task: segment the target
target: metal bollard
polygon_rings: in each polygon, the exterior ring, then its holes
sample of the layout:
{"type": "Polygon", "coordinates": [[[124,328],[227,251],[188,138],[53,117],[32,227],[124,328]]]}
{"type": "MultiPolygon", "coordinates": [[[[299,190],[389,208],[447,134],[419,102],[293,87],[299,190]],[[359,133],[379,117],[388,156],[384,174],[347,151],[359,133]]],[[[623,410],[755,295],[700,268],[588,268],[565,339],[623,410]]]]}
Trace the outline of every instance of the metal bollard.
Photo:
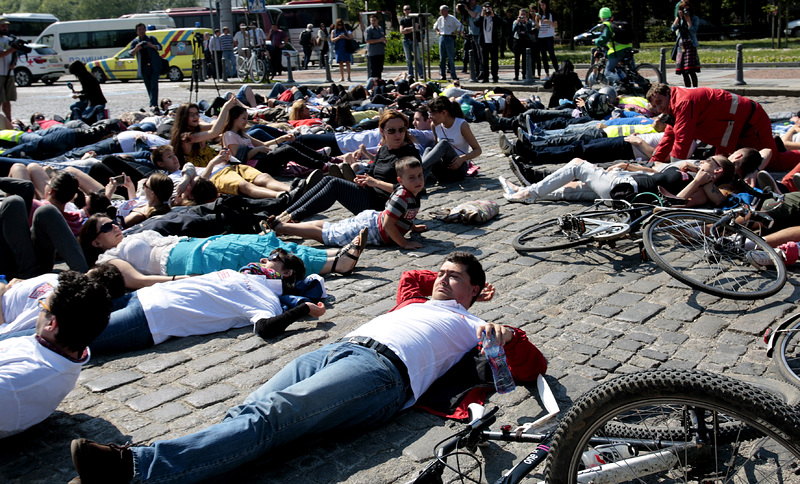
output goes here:
{"type": "Polygon", "coordinates": [[[523,85],[530,85],[534,84],[533,76],[532,53],[531,49],[527,47],[526,52],[526,68],[525,77],[523,81],[523,85]]]}
{"type": "Polygon", "coordinates": [[[287,81],[288,83],[292,83],[294,82],[292,70],[292,64],[290,54],[287,52],[286,52],[282,54],[287,58],[287,68],[288,76],[287,81]]]}
{"type": "Polygon", "coordinates": [[[469,65],[470,81],[475,82],[479,81],[478,74],[479,72],[477,66],[477,53],[473,48],[469,52],[470,54],[469,65]]]}
{"type": "Polygon", "coordinates": [[[660,83],[666,83],[666,54],[667,48],[663,47],[660,50],[660,78],[661,76],[660,83]]]}
{"type": "Polygon", "coordinates": [[[736,47],[737,52],[736,59],[736,78],[733,85],[747,85],[743,78],[743,44],[737,44],[736,47]]]}
{"type": "Polygon", "coordinates": [[[326,78],[325,82],[328,83],[333,83],[333,81],[331,77],[330,60],[330,54],[327,54],[324,56],[325,60],[325,64],[326,78]]]}

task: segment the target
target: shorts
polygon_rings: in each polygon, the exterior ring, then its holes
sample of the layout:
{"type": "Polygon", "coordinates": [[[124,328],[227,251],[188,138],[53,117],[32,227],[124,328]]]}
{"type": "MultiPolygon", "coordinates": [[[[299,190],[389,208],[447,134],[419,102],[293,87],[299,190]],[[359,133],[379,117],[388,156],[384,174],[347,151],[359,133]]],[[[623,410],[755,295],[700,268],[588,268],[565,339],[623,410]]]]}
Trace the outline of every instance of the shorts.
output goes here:
{"type": "Polygon", "coordinates": [[[262,172],[250,166],[242,164],[238,164],[225,167],[216,174],[212,176],[211,181],[217,188],[219,192],[224,194],[235,195],[239,194],[239,185],[242,180],[252,183],[256,177],[262,174],[262,172]]]}
{"type": "Polygon", "coordinates": [[[0,76],[0,81],[3,85],[0,85],[0,103],[3,103],[17,100],[16,83],[13,75],[9,76],[0,76]]]}
{"type": "Polygon", "coordinates": [[[382,211],[366,210],[361,212],[356,216],[333,223],[327,222],[323,222],[322,235],[324,245],[343,246],[352,241],[364,227],[368,228],[368,244],[377,246],[388,245],[381,237],[379,228],[380,224],[382,211]]]}

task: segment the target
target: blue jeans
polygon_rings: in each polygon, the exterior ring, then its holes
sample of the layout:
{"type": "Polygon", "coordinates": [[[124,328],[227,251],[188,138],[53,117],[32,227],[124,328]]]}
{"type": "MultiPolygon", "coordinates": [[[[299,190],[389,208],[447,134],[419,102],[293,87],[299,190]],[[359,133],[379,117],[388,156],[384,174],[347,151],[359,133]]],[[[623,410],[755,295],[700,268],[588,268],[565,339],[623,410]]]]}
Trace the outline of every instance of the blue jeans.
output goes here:
{"type": "Polygon", "coordinates": [[[76,143],[75,131],[64,129],[51,132],[44,136],[29,140],[3,152],[3,157],[13,158],[24,157],[29,157],[33,159],[43,160],[55,156],[57,156],[75,147],[76,143]]]}
{"type": "Polygon", "coordinates": [[[90,345],[91,351],[99,353],[112,353],[128,351],[133,351],[150,347],[154,344],[147,320],[141,304],[136,293],[132,292],[114,300],[114,310],[111,314],[109,323],[103,331],[90,345]]]}
{"type": "Polygon", "coordinates": [[[440,72],[442,80],[446,78],[446,70],[448,67],[453,79],[457,78],[455,63],[455,40],[453,36],[440,36],[439,40],[440,60],[440,72]]]}
{"type": "Polygon", "coordinates": [[[485,120],[485,111],[487,107],[483,102],[479,101],[472,96],[464,94],[461,98],[457,99],[460,104],[467,104],[471,106],[474,112],[475,120],[480,121],[485,120]]]}
{"type": "Polygon", "coordinates": [[[227,472],[268,452],[271,448],[282,445],[307,435],[349,427],[361,427],[385,422],[401,410],[406,402],[406,389],[401,374],[390,361],[373,350],[355,344],[343,342],[329,345],[298,357],[245,399],[244,403],[230,409],[222,422],[190,435],[167,441],[159,441],[148,447],[132,447],[135,478],[160,482],[196,482],[227,472]]]}
{"type": "Polygon", "coordinates": [[[141,73],[149,98],[149,106],[158,106],[158,86],[160,74],[155,72],[151,66],[141,66],[141,73]]]}
{"type": "Polygon", "coordinates": [[[234,78],[237,76],[236,69],[236,62],[235,55],[233,51],[226,51],[222,50],[222,55],[224,67],[228,78],[234,78]]]}
{"type": "Polygon", "coordinates": [[[248,135],[263,142],[269,141],[286,134],[286,132],[276,128],[269,126],[256,124],[251,127],[247,132],[248,135]]]}
{"type": "Polygon", "coordinates": [[[419,48],[415,49],[413,41],[409,40],[403,40],[403,46],[407,67],[407,72],[409,77],[416,77],[418,79],[424,79],[424,72],[419,48]],[[413,70],[413,64],[416,60],[416,69],[417,75],[415,76],[413,70]]]}
{"type": "Polygon", "coordinates": [[[616,68],[619,63],[627,61],[630,65],[632,69],[635,67],[632,56],[626,56],[615,57],[613,58],[609,57],[606,64],[605,75],[609,82],[612,83],[619,81],[619,76],[617,73],[616,68]]]}

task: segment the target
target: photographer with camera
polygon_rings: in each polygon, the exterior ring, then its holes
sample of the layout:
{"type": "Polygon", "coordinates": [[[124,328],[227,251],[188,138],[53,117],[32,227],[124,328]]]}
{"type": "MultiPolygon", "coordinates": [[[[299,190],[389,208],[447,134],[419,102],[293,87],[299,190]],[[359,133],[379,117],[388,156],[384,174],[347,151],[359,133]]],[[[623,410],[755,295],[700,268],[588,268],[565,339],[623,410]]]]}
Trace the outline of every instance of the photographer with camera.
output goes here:
{"type": "MultiPolygon", "coordinates": [[[[524,9],[520,9],[518,18],[512,23],[511,33],[513,40],[514,64],[514,81],[520,81],[520,68],[521,68],[523,80],[526,76],[527,68],[527,49],[530,48],[532,52],[533,68],[538,64],[541,70],[541,63],[539,57],[539,52],[536,44],[536,40],[538,35],[538,27],[536,23],[530,19],[528,10],[524,9]]],[[[535,69],[531,69],[535,76],[535,69]]]]}
{"type": "Polygon", "coordinates": [[[500,45],[504,22],[495,12],[490,2],[484,3],[481,16],[475,21],[480,33],[479,38],[479,44],[481,48],[481,54],[482,64],[480,81],[484,83],[489,83],[489,63],[491,59],[491,69],[492,79],[494,83],[498,83],[498,52],[500,45]]]}
{"type": "Polygon", "coordinates": [[[16,85],[14,79],[14,68],[18,56],[17,52],[22,42],[8,32],[10,22],[4,17],[0,17],[0,82],[2,82],[2,86],[0,86],[0,103],[2,107],[3,114],[11,121],[11,102],[17,100],[16,85]]]}
{"type": "Polygon", "coordinates": [[[464,47],[464,61],[462,73],[468,73],[469,62],[471,62],[471,52],[474,51],[476,56],[477,62],[475,66],[476,74],[477,78],[483,78],[481,71],[482,61],[481,51],[478,46],[478,40],[480,35],[480,31],[476,24],[477,19],[482,15],[482,7],[478,5],[477,0],[469,0],[466,2],[460,0],[457,4],[457,10],[462,16],[462,22],[466,28],[463,33],[465,38],[464,47]]]}
{"type": "Polygon", "coordinates": [[[684,0],[678,5],[677,14],[671,28],[677,35],[676,47],[680,46],[680,52],[673,51],[673,58],[676,62],[676,73],[683,76],[685,87],[698,87],[697,72],[700,72],[700,63],[697,49],[698,43],[696,34],[699,26],[699,18],[693,14],[691,5],[688,0],[684,0]]]}

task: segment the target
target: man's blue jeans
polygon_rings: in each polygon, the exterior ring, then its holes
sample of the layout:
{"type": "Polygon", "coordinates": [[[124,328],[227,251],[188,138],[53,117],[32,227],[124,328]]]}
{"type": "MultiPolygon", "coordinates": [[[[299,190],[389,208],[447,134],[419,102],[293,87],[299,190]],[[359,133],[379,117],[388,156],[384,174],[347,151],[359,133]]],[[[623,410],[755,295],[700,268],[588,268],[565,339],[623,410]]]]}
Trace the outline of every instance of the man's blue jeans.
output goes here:
{"type": "Polygon", "coordinates": [[[136,292],[132,292],[114,300],[114,310],[111,314],[109,323],[103,331],[90,345],[91,351],[99,353],[112,353],[128,351],[133,351],[150,347],[154,344],[146,317],[136,292]]]}
{"type": "Polygon", "coordinates": [[[415,50],[413,41],[409,40],[403,40],[403,46],[407,67],[407,72],[409,77],[415,77],[419,80],[424,79],[424,75],[419,46],[415,50]],[[414,75],[413,64],[416,61],[416,68],[417,76],[414,75]]]}
{"type": "Polygon", "coordinates": [[[446,70],[448,67],[453,79],[457,78],[455,63],[455,40],[453,36],[440,36],[439,40],[440,70],[441,78],[446,79],[446,70]]]}
{"type": "Polygon", "coordinates": [[[371,349],[342,341],[298,357],[245,399],[244,403],[229,410],[222,422],[190,435],[171,440],[158,442],[148,447],[132,447],[135,478],[165,482],[194,482],[227,472],[266,453],[272,448],[311,434],[349,427],[375,425],[386,421],[402,409],[406,400],[405,384],[399,371],[388,359],[371,349]]]}
{"type": "Polygon", "coordinates": [[[158,85],[160,74],[155,72],[151,66],[141,66],[141,73],[149,98],[149,106],[158,106],[158,85]]]}
{"type": "Polygon", "coordinates": [[[610,84],[619,81],[619,77],[616,72],[616,67],[620,62],[627,61],[631,67],[631,69],[635,69],[635,65],[631,56],[625,56],[621,57],[615,57],[613,58],[609,57],[606,64],[605,75],[610,84]]]}
{"type": "Polygon", "coordinates": [[[236,62],[235,55],[233,51],[227,51],[223,50],[222,55],[224,66],[228,78],[237,78],[236,67],[236,62]]]}

